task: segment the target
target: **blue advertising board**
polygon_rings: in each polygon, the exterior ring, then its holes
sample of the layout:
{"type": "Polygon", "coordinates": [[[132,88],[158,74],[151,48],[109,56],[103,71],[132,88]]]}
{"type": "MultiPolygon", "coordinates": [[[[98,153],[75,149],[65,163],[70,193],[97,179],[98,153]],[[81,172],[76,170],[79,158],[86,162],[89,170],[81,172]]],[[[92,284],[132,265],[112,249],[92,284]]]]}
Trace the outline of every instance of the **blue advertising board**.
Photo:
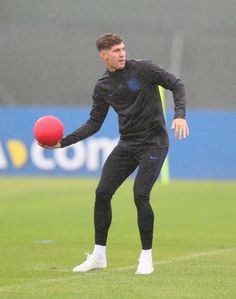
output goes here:
{"type": "MultiPolygon", "coordinates": [[[[20,106],[18,107],[0,107],[0,172],[2,176],[17,175],[33,176],[38,175],[73,176],[100,176],[102,166],[105,160],[118,141],[119,137],[117,115],[112,111],[110,111],[100,131],[87,139],[65,148],[57,150],[45,150],[38,146],[34,140],[33,131],[34,122],[43,115],[50,114],[57,116],[63,121],[65,128],[65,135],[70,133],[82,125],[89,118],[90,108],[66,107],[38,107],[20,106]]],[[[173,116],[173,111],[167,111],[166,115],[167,119],[167,126],[170,137],[170,148],[168,157],[169,161],[169,173],[171,179],[195,179],[206,180],[211,179],[236,180],[236,112],[224,111],[205,111],[193,110],[188,112],[188,121],[191,133],[190,137],[181,141],[174,139],[173,133],[169,130],[173,116]]]]}

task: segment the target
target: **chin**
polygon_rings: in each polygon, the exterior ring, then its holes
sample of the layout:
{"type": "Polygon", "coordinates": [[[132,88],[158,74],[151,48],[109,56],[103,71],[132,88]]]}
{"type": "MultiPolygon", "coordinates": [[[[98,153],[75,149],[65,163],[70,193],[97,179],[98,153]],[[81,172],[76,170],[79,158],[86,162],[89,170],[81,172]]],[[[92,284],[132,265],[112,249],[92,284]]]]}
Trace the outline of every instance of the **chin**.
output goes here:
{"type": "Polygon", "coordinates": [[[123,65],[119,65],[117,68],[117,69],[121,69],[125,68],[125,64],[121,64],[123,65]]]}

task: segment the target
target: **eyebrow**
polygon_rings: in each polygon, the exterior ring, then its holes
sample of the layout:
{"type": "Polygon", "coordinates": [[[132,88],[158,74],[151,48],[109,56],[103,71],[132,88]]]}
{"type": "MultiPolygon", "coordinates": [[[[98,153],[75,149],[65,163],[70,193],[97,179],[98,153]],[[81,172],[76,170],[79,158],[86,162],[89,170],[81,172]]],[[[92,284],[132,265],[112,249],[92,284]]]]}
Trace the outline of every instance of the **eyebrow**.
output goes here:
{"type": "Polygon", "coordinates": [[[125,48],[125,46],[121,48],[117,48],[113,49],[113,51],[122,50],[126,49],[125,48]]]}

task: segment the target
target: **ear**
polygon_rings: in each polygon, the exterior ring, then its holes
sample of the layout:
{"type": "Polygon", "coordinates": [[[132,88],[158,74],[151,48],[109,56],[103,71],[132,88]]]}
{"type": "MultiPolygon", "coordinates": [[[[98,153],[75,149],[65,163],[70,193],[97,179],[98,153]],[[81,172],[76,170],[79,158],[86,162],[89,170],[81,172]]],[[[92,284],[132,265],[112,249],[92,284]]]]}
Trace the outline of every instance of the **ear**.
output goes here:
{"type": "Polygon", "coordinates": [[[106,60],[107,54],[106,56],[106,51],[105,50],[101,50],[99,53],[99,55],[102,60],[106,60]]]}

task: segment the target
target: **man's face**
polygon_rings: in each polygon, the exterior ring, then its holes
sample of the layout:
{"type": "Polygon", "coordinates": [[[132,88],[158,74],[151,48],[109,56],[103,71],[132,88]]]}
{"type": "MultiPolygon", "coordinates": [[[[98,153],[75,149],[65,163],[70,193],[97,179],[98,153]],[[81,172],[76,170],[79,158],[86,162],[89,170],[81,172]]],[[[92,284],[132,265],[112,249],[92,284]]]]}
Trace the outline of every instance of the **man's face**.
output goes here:
{"type": "Polygon", "coordinates": [[[124,43],[122,42],[121,44],[112,46],[110,49],[106,49],[99,52],[99,54],[102,59],[106,65],[107,69],[110,71],[115,71],[121,69],[123,69],[125,66],[126,55],[124,43]]]}

